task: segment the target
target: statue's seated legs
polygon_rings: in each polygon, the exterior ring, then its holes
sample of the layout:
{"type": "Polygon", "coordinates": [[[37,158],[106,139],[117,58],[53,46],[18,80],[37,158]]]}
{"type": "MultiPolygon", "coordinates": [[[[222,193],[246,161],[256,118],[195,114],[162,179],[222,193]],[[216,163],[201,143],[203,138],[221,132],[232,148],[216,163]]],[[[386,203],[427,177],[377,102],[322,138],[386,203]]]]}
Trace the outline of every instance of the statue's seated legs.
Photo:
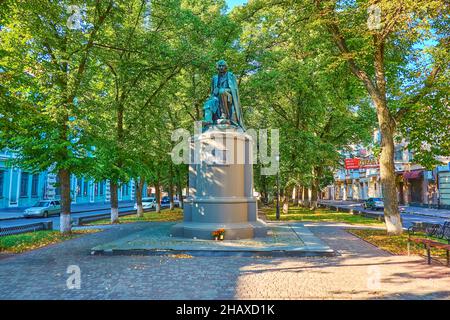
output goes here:
{"type": "Polygon", "coordinates": [[[216,97],[212,97],[212,98],[206,101],[203,107],[204,113],[204,122],[213,124],[212,123],[220,117],[219,102],[219,101],[216,97]]]}
{"type": "Polygon", "coordinates": [[[225,91],[219,93],[220,108],[222,111],[223,118],[227,119],[227,120],[231,121],[231,123],[235,125],[239,125],[238,121],[236,117],[235,107],[233,102],[233,98],[231,93],[227,91],[225,91]]]}
{"type": "Polygon", "coordinates": [[[220,105],[223,118],[228,119],[230,119],[231,113],[232,100],[232,96],[231,93],[222,89],[221,89],[219,93],[220,105]]]}

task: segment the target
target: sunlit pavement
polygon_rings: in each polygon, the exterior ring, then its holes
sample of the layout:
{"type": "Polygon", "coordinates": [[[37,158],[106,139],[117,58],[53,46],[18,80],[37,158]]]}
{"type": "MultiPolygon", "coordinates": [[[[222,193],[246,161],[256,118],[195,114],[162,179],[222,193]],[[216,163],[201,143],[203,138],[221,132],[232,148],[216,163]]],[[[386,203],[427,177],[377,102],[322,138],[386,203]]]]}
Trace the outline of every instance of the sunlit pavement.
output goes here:
{"type": "Polygon", "coordinates": [[[427,265],[425,259],[415,256],[393,256],[353,236],[344,230],[350,226],[328,223],[310,223],[306,225],[312,232],[340,254],[334,257],[302,257],[278,258],[226,257],[130,256],[99,256],[90,254],[90,248],[150,227],[150,223],[140,223],[115,226],[98,234],[92,234],[26,253],[0,259],[0,299],[267,299],[446,299],[450,298],[450,268],[439,265],[427,265]],[[74,267],[80,270],[80,289],[70,289],[66,285],[74,267]]]}

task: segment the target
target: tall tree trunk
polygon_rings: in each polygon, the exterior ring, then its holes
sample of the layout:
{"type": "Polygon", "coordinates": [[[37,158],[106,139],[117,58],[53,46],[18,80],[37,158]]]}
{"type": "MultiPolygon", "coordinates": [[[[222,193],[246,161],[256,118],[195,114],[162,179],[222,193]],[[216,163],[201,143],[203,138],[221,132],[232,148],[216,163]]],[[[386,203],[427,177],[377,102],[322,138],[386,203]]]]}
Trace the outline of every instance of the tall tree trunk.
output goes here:
{"type": "Polygon", "coordinates": [[[184,205],[183,201],[182,186],[181,176],[178,173],[177,186],[177,191],[179,202],[179,208],[181,208],[182,209],[184,205]]]}
{"type": "Polygon", "coordinates": [[[308,189],[305,187],[303,187],[302,192],[302,203],[303,207],[308,207],[309,205],[308,193],[308,189]]]}
{"type": "Polygon", "coordinates": [[[310,208],[312,209],[316,209],[318,204],[318,194],[320,190],[320,182],[322,174],[322,168],[321,166],[317,166],[313,168],[313,179],[311,189],[311,197],[310,208]]]}
{"type": "MultiPolygon", "coordinates": [[[[403,230],[400,214],[398,210],[398,204],[395,180],[394,151],[394,142],[393,138],[395,131],[395,121],[388,108],[387,100],[384,53],[385,49],[385,35],[378,33],[373,34],[374,57],[375,82],[373,82],[369,74],[360,68],[357,63],[347,45],[344,37],[340,31],[335,19],[329,19],[327,25],[330,32],[340,52],[347,57],[347,63],[351,72],[363,83],[367,91],[371,97],[376,109],[378,121],[382,136],[381,146],[382,148],[380,160],[380,172],[384,201],[384,215],[388,234],[401,234],[403,230]]],[[[316,0],[316,5],[319,10],[321,9],[321,2],[316,0]]]]}
{"type": "Polygon", "coordinates": [[[172,162],[170,163],[169,172],[169,194],[170,208],[168,209],[173,210],[174,208],[174,194],[173,173],[173,169],[172,162]]]}
{"type": "Polygon", "coordinates": [[[70,172],[66,169],[61,169],[58,173],[60,185],[61,193],[61,203],[60,226],[60,233],[67,234],[71,232],[71,219],[70,215],[71,211],[71,206],[70,183],[70,172]]]}
{"type": "Polygon", "coordinates": [[[318,190],[316,181],[313,181],[312,185],[311,186],[311,198],[309,206],[311,210],[313,210],[317,208],[317,190],[318,190]]]}
{"type": "Polygon", "coordinates": [[[268,197],[267,184],[267,177],[264,175],[262,175],[261,178],[261,192],[262,200],[265,206],[266,205],[267,205],[269,201],[268,197]]]}
{"type": "Polygon", "coordinates": [[[142,177],[140,177],[135,180],[136,197],[137,211],[137,216],[139,217],[143,217],[143,213],[142,198],[142,192],[144,184],[145,179],[142,177]]]}
{"type": "Polygon", "coordinates": [[[289,199],[291,192],[290,188],[288,188],[282,192],[283,196],[282,198],[283,200],[282,210],[284,214],[288,214],[289,208],[289,199]]]}
{"type": "MultiPolygon", "coordinates": [[[[117,168],[121,169],[123,165],[122,159],[122,155],[121,151],[124,139],[123,118],[124,120],[124,108],[123,104],[116,100],[117,104],[117,145],[118,149],[117,168]]],[[[110,185],[111,195],[111,223],[119,223],[118,192],[118,182],[113,180],[112,180],[110,185]]]]}
{"type": "Polygon", "coordinates": [[[391,119],[386,105],[377,106],[377,113],[381,131],[381,145],[380,168],[380,173],[383,197],[384,201],[384,214],[387,231],[390,234],[402,234],[402,222],[398,207],[397,190],[395,180],[394,149],[394,124],[391,119]]]}
{"type": "Polygon", "coordinates": [[[156,206],[156,211],[158,214],[161,210],[161,195],[160,184],[159,179],[158,179],[155,184],[155,188],[156,206]]]}
{"type": "Polygon", "coordinates": [[[298,191],[299,186],[298,188],[297,184],[294,188],[293,192],[294,194],[293,206],[298,206],[299,199],[298,196],[299,192],[298,191]]]}
{"type": "Polygon", "coordinates": [[[394,149],[394,144],[395,122],[388,108],[386,94],[386,82],[384,68],[384,42],[379,35],[374,35],[375,53],[375,57],[374,61],[377,90],[372,96],[376,108],[378,120],[381,132],[381,145],[380,168],[380,173],[384,203],[384,214],[386,226],[388,234],[401,234],[403,230],[401,218],[398,208],[397,190],[395,180],[394,149]]]}
{"type": "Polygon", "coordinates": [[[119,221],[119,217],[118,212],[119,214],[118,203],[118,186],[117,182],[111,180],[110,185],[110,193],[111,213],[111,223],[118,223],[119,221]]]}

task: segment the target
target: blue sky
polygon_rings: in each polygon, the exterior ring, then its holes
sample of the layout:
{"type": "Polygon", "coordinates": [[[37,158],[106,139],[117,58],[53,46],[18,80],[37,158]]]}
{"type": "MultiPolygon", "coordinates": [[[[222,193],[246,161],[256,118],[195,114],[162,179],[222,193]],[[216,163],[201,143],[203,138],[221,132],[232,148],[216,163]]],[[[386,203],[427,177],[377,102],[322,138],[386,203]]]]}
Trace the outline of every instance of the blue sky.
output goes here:
{"type": "Polygon", "coordinates": [[[247,0],[226,0],[227,3],[230,8],[230,9],[237,5],[241,5],[242,4],[247,3],[247,0]]]}

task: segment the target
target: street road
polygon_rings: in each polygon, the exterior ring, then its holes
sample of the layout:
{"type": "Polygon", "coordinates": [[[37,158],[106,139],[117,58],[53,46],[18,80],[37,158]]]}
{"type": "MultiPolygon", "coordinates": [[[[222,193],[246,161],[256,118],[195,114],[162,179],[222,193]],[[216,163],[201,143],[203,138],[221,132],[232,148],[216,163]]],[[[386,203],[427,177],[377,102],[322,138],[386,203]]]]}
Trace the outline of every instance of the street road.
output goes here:
{"type": "MultiPolygon", "coordinates": [[[[0,227],[18,226],[36,223],[36,222],[51,221],[53,222],[53,230],[59,230],[60,219],[58,214],[47,218],[20,218],[8,220],[0,220],[0,227]]],[[[74,213],[71,214],[71,218],[82,217],[104,213],[110,213],[110,208],[98,209],[100,210],[93,211],[74,213]]],[[[130,204],[130,206],[126,206],[119,208],[119,212],[130,212],[128,211],[137,212],[134,208],[134,204],[130,204]]],[[[162,204],[161,207],[164,208],[170,206],[162,204]]],[[[154,209],[146,210],[147,211],[154,211],[154,209]]]]}
{"type": "MultiPolygon", "coordinates": [[[[446,221],[450,221],[450,215],[448,210],[442,210],[423,208],[418,207],[400,206],[400,209],[404,212],[400,213],[403,220],[403,225],[406,229],[415,222],[425,222],[429,223],[442,224],[446,221]]],[[[383,210],[375,211],[377,210],[372,210],[364,209],[361,203],[352,202],[348,201],[319,201],[323,204],[328,204],[344,208],[351,208],[374,214],[383,215],[383,210]]]]}
{"type": "MultiPolygon", "coordinates": [[[[435,210],[423,208],[400,206],[405,211],[401,214],[404,227],[407,228],[413,224],[413,222],[418,222],[437,223],[442,224],[446,221],[450,221],[450,215],[448,210],[435,210]]],[[[59,215],[55,215],[47,218],[22,218],[7,220],[0,220],[0,227],[17,226],[35,223],[45,221],[52,221],[54,230],[59,230],[59,215]]],[[[333,205],[344,208],[353,208],[353,209],[380,215],[384,215],[382,210],[377,211],[373,210],[364,209],[361,203],[346,201],[321,201],[321,203],[333,205]]],[[[110,213],[110,208],[103,208],[93,211],[71,213],[72,218],[89,216],[104,213],[110,213]]],[[[127,212],[131,211],[135,212],[134,207],[133,209],[134,204],[130,203],[131,204],[120,208],[118,212],[127,212]]],[[[169,206],[167,205],[162,205],[162,208],[169,206]]],[[[148,210],[153,211],[154,209],[148,210]]]]}

